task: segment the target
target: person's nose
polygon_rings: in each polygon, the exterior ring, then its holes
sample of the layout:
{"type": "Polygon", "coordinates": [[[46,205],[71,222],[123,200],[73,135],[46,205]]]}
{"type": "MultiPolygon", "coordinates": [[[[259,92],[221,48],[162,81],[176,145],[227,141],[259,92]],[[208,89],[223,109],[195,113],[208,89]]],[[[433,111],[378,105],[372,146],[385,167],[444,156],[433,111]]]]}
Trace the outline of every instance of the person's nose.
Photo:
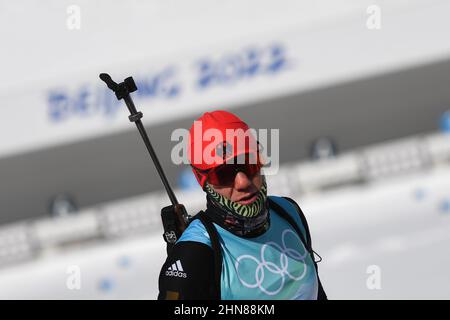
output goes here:
{"type": "Polygon", "coordinates": [[[235,189],[240,190],[246,189],[250,186],[252,182],[251,181],[246,174],[242,172],[238,172],[235,177],[234,186],[235,189]]]}

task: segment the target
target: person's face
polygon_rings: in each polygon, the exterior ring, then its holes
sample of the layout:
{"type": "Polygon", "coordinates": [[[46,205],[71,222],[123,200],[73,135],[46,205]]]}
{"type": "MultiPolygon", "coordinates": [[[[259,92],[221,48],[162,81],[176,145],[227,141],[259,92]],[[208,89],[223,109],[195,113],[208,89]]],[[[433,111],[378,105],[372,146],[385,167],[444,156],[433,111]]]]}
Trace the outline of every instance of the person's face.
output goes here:
{"type": "Polygon", "coordinates": [[[252,177],[248,177],[244,172],[238,172],[235,177],[233,184],[226,186],[212,185],[213,189],[218,193],[234,202],[239,203],[243,205],[247,205],[253,203],[257,198],[259,192],[262,186],[263,179],[260,171],[252,177]]]}

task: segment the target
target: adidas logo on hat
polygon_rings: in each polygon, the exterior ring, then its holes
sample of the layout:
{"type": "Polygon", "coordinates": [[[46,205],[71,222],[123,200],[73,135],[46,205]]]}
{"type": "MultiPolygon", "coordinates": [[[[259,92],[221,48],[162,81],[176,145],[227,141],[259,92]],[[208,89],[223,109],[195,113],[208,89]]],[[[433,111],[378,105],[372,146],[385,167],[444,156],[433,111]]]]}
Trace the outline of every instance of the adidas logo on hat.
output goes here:
{"type": "Polygon", "coordinates": [[[167,276],[172,276],[184,278],[187,278],[187,274],[184,271],[181,264],[180,260],[178,260],[170,266],[167,270],[165,274],[167,276]]]}

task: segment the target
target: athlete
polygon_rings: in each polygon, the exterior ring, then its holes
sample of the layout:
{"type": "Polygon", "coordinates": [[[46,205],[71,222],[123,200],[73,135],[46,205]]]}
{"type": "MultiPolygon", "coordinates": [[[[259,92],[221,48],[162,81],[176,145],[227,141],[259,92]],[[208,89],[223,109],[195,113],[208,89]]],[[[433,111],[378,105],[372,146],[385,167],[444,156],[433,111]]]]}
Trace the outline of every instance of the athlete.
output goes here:
{"type": "Polygon", "coordinates": [[[170,252],[160,272],[158,298],[163,300],[194,299],[252,300],[261,299],[303,299],[308,300],[327,299],[319,279],[307,223],[300,208],[293,199],[267,195],[267,185],[261,170],[264,164],[258,143],[253,135],[244,135],[249,129],[248,125],[235,115],[225,111],[206,112],[195,122],[190,130],[188,156],[195,176],[206,195],[206,210],[197,214],[170,252]],[[213,131],[215,139],[206,138],[213,131]],[[230,131],[236,134],[230,135],[230,131]]]}

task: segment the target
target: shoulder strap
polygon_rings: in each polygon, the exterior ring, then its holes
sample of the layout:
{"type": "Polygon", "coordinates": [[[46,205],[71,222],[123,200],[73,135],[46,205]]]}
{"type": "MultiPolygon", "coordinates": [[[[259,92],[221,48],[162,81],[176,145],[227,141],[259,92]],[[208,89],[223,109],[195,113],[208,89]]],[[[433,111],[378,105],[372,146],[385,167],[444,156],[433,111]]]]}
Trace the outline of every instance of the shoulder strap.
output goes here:
{"type": "Polygon", "coordinates": [[[306,240],[310,247],[312,248],[312,243],[311,236],[307,220],[303,212],[297,203],[292,199],[288,197],[282,197],[288,201],[295,207],[298,214],[301,220],[301,221],[306,233],[306,240]]]}
{"type": "MultiPolygon", "coordinates": [[[[307,228],[304,224],[307,235],[307,240],[305,240],[305,237],[301,231],[298,225],[295,221],[291,215],[289,215],[283,207],[270,198],[268,198],[269,202],[269,206],[274,209],[277,214],[282,218],[288,222],[291,226],[297,233],[308,251],[312,257],[314,262],[314,254],[312,249],[311,244],[309,233],[307,228]]],[[[303,218],[302,220],[302,224],[303,222],[303,218]]]]}
{"type": "Polygon", "coordinates": [[[208,216],[201,210],[193,219],[199,219],[202,223],[207,231],[210,239],[213,251],[214,259],[214,279],[216,291],[215,293],[216,295],[215,299],[220,300],[221,298],[221,283],[222,259],[222,254],[221,247],[217,230],[208,216]]]}
{"type": "MultiPolygon", "coordinates": [[[[318,268],[317,263],[315,260],[315,253],[312,248],[311,239],[309,228],[305,217],[302,211],[295,201],[286,197],[282,197],[291,203],[295,208],[300,217],[302,223],[305,229],[307,241],[305,241],[304,237],[299,228],[297,224],[294,220],[291,215],[288,214],[284,208],[273,200],[274,199],[269,198],[269,205],[283,218],[294,228],[299,235],[302,241],[305,245],[311,257],[315,267],[319,286],[318,291],[318,300],[327,300],[327,296],[324,290],[319,277],[318,272],[318,268]]],[[[322,260],[320,256],[318,255],[320,259],[318,262],[322,260]]]]}

